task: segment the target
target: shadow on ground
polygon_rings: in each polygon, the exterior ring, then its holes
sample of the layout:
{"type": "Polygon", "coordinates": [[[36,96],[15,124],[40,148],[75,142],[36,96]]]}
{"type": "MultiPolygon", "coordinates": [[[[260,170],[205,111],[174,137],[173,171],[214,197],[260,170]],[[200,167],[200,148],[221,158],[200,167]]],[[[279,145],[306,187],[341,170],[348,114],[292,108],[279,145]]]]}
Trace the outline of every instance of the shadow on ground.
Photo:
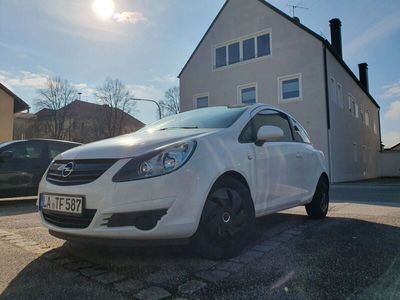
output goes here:
{"type": "Polygon", "coordinates": [[[38,209],[36,205],[36,200],[24,200],[22,201],[8,201],[0,202],[0,216],[9,216],[18,215],[36,212],[38,211],[38,209]]]}
{"type": "MultiPolygon", "coordinates": [[[[343,299],[349,298],[392,299],[400,298],[400,232],[398,227],[353,219],[329,217],[321,221],[312,221],[301,215],[279,213],[259,219],[249,246],[273,236],[289,227],[295,227],[299,224],[307,224],[306,230],[302,234],[278,246],[255,262],[247,264],[243,269],[217,284],[208,283],[208,288],[201,291],[195,298],[210,299],[343,299]]],[[[195,272],[210,268],[218,262],[196,257],[188,247],[177,246],[165,247],[123,248],[110,246],[98,247],[65,243],[58,251],[67,255],[78,257],[103,266],[108,269],[134,279],[145,280],[148,284],[164,287],[173,293],[177,293],[177,286],[194,277],[195,272]]],[[[6,299],[26,299],[55,298],[65,299],[104,298],[115,296],[109,287],[103,285],[96,290],[97,283],[69,272],[54,264],[38,258],[25,267],[12,281],[0,297],[6,299]]]]}

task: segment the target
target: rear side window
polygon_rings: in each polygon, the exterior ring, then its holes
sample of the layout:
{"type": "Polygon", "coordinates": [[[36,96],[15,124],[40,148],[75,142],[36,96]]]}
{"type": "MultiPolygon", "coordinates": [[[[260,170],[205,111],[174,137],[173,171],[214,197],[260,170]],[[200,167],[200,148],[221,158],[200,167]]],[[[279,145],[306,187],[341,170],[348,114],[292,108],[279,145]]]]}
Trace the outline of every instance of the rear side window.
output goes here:
{"type": "Polygon", "coordinates": [[[296,142],[299,142],[311,144],[310,138],[308,134],[305,130],[296,120],[292,119],[293,126],[294,132],[294,137],[296,142]]]}
{"type": "Polygon", "coordinates": [[[257,133],[260,127],[269,125],[270,126],[275,126],[279,128],[284,132],[284,136],[276,141],[283,142],[289,142],[293,141],[293,137],[288,117],[283,113],[274,110],[268,109],[260,112],[255,115],[244,128],[239,138],[239,143],[251,143],[256,141],[257,137],[257,133]]]}
{"type": "Polygon", "coordinates": [[[70,149],[77,146],[78,145],[72,144],[54,143],[50,143],[48,146],[51,159],[54,159],[57,155],[70,149]]]}

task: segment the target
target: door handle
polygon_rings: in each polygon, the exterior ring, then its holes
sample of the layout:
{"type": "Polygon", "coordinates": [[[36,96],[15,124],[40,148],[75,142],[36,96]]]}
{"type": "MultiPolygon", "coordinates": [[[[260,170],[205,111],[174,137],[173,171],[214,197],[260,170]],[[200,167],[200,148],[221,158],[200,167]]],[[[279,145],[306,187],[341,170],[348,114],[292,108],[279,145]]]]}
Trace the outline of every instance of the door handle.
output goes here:
{"type": "Polygon", "coordinates": [[[302,158],[303,156],[303,154],[299,152],[296,153],[296,158],[302,158]]]}

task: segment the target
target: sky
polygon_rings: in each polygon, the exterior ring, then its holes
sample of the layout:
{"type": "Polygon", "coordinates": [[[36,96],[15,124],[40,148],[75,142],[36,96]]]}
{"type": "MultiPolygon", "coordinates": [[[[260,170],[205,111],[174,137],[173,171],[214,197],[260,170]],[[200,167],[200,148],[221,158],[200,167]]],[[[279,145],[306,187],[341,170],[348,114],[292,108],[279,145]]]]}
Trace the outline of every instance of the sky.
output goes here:
{"type": "MultiPolygon", "coordinates": [[[[225,0],[111,0],[113,7],[94,6],[94,0],[0,0],[0,81],[28,103],[32,112],[36,112],[35,101],[38,89],[43,87],[48,77],[59,76],[74,85],[82,94],[82,100],[95,101],[93,92],[108,77],[121,79],[136,97],[161,100],[169,87],[180,85],[177,76],[223,4],[225,0]]],[[[343,58],[357,76],[359,63],[366,61],[369,65],[370,91],[381,107],[381,123],[384,145],[390,146],[400,142],[400,0],[298,0],[273,0],[268,1],[289,15],[293,12],[289,5],[298,5],[306,8],[296,8],[296,14],[304,25],[330,40],[329,19],[337,17],[342,20],[343,58]]],[[[141,102],[137,106],[138,111],[136,117],[146,123],[157,120],[157,111],[154,104],[141,102]]]]}

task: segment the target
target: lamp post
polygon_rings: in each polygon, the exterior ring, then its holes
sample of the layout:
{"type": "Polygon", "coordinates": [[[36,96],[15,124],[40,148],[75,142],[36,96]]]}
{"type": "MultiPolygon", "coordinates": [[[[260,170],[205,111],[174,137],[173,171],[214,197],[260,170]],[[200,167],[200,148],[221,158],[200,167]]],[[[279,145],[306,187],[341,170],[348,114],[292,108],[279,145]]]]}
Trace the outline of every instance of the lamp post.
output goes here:
{"type": "Polygon", "coordinates": [[[151,99],[133,98],[130,98],[130,100],[139,101],[153,102],[154,103],[157,105],[159,114],[159,119],[161,119],[162,118],[161,113],[161,108],[160,104],[156,101],[151,99]]]}

